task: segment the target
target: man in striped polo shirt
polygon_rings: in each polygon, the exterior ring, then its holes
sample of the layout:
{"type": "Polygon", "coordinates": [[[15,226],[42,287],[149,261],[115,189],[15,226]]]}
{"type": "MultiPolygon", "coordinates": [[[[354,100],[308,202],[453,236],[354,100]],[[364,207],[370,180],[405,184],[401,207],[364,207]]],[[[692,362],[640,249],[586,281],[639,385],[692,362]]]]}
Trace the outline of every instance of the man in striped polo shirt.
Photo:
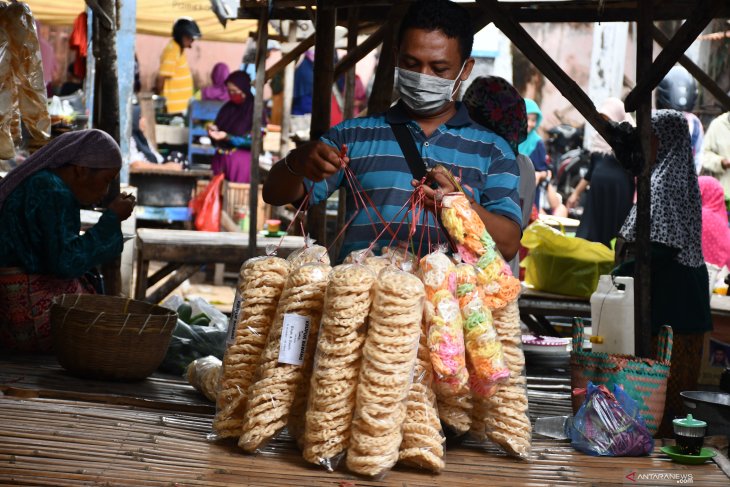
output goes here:
{"type": "MultiPolygon", "coordinates": [[[[295,149],[273,167],[263,190],[264,200],[271,204],[278,205],[299,201],[311,190],[311,206],[324,200],[341,186],[347,188],[347,220],[358,211],[346,232],[339,261],[351,251],[368,247],[384,228],[374,211],[358,210],[351,190],[341,168],[342,163],[348,164],[382,216],[395,230],[403,215],[397,216],[417,184],[390,126],[405,123],[427,168],[441,165],[460,179],[473,202],[472,206],[482,219],[504,257],[509,260],[517,253],[521,231],[521,212],[518,193],[519,173],[514,154],[506,141],[470,118],[465,106],[452,100],[469,75],[475,62],[471,55],[473,36],[469,14],[464,8],[448,0],[422,0],[412,4],[400,27],[396,52],[399,101],[385,113],[345,121],[329,130],[322,138],[295,149]],[[342,146],[347,146],[347,154],[342,158],[342,146]]],[[[435,170],[429,172],[424,190],[427,207],[433,208],[438,195],[456,190],[446,175],[435,170]]],[[[417,249],[422,242],[446,242],[433,215],[426,214],[418,223],[412,242],[417,249]]],[[[395,239],[407,242],[409,225],[402,224],[395,239]]],[[[391,244],[392,236],[386,231],[376,245],[381,246],[391,244]]],[[[422,248],[421,255],[431,250],[422,248]]]]}

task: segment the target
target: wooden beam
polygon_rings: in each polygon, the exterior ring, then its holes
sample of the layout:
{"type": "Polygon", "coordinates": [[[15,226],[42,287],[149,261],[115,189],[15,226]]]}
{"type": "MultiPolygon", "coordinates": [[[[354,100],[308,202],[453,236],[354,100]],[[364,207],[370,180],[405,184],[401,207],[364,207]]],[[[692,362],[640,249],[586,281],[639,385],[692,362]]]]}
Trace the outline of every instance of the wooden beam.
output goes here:
{"type": "Polygon", "coordinates": [[[368,102],[368,114],[383,112],[389,108],[392,102],[392,96],[394,79],[395,59],[395,52],[397,48],[397,29],[409,5],[407,4],[396,4],[389,12],[390,21],[386,25],[386,29],[383,36],[383,43],[377,65],[370,98],[368,102]]]}
{"type": "Polygon", "coordinates": [[[556,87],[566,99],[571,102],[605,140],[611,140],[609,123],[598,112],[590,99],[578,84],[559,67],[533,38],[525,31],[523,27],[508,16],[496,0],[476,0],[489,18],[556,87]]]}
{"type": "Polygon", "coordinates": [[[392,20],[389,19],[382,25],[364,41],[359,45],[356,44],[355,48],[350,48],[348,42],[348,53],[336,64],[334,75],[336,80],[342,74],[354,67],[355,65],[382,42],[385,34],[388,30],[392,20]]]}
{"type": "Polygon", "coordinates": [[[279,61],[266,70],[265,75],[265,80],[268,81],[285,68],[292,62],[296,62],[300,55],[302,54],[314,45],[315,41],[315,32],[301,42],[289,52],[285,53],[279,61]]]}
{"type": "Polygon", "coordinates": [[[154,291],[148,296],[144,298],[145,301],[154,304],[156,304],[160,302],[167,296],[184,282],[203,268],[203,266],[195,264],[188,264],[180,266],[180,268],[154,291]]]}
{"type": "MultiPolygon", "coordinates": [[[[312,114],[310,132],[310,140],[317,140],[330,126],[332,87],[334,79],[334,69],[336,10],[319,8],[327,3],[323,1],[318,1],[315,28],[316,35],[312,103],[312,114]]],[[[307,225],[309,234],[321,245],[327,246],[326,223],[326,201],[318,205],[310,208],[307,214],[307,225]]]]}
{"type": "MultiPolygon", "coordinates": [[[[650,200],[651,196],[650,173],[651,142],[652,138],[651,115],[651,97],[640,97],[636,112],[642,152],[644,156],[644,167],[637,179],[636,262],[634,275],[635,287],[634,326],[635,330],[634,345],[634,355],[649,358],[651,347],[651,256],[650,231],[650,200]]],[[[645,73],[652,67],[653,49],[652,32],[653,22],[652,17],[653,9],[652,2],[641,2],[638,7],[637,38],[637,73],[645,73]]]]}
{"type": "MultiPolygon", "coordinates": [[[[675,64],[679,58],[697,38],[719,10],[722,0],[700,0],[698,4],[687,21],[683,23],[674,36],[665,46],[651,66],[644,70],[635,87],[627,96],[624,103],[627,112],[635,111],[639,104],[639,99],[643,97],[649,97],[652,91],[675,64]]],[[[652,38],[651,30],[648,35],[652,38]]]]}
{"type": "Polygon", "coordinates": [[[259,157],[263,148],[262,125],[262,116],[264,107],[265,62],[267,53],[268,29],[268,9],[261,9],[261,14],[258,25],[256,61],[256,77],[254,83],[256,96],[254,100],[251,151],[249,205],[250,224],[249,235],[248,257],[251,258],[257,255],[257,224],[259,191],[258,190],[260,174],[259,167],[259,157]]]}
{"type": "MultiPolygon", "coordinates": [[[[708,91],[712,94],[716,101],[722,105],[724,111],[730,111],[730,96],[708,75],[686,55],[681,55],[678,62],[708,91]]],[[[669,42],[668,38],[658,27],[654,26],[652,30],[653,38],[660,46],[665,47],[669,42]]]]}

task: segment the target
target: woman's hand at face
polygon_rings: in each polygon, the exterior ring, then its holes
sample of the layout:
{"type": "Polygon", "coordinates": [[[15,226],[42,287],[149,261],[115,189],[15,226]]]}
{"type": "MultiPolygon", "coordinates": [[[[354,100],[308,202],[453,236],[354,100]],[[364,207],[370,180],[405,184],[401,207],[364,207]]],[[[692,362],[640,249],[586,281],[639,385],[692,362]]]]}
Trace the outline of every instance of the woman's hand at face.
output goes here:
{"type": "Polygon", "coordinates": [[[108,208],[114,212],[118,217],[121,222],[129,218],[136,204],[136,198],[132,195],[124,193],[120,193],[109,205],[108,208]]]}

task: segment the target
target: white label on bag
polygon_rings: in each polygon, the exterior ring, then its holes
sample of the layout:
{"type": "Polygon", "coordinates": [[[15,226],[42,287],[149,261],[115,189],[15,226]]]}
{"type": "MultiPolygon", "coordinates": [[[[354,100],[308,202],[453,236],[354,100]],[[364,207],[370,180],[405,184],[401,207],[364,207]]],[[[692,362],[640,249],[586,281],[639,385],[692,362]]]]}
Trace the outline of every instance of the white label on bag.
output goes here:
{"type": "Polygon", "coordinates": [[[295,365],[302,365],[304,360],[304,356],[310,328],[310,318],[294,314],[286,314],[284,315],[278,362],[281,363],[295,365]]]}

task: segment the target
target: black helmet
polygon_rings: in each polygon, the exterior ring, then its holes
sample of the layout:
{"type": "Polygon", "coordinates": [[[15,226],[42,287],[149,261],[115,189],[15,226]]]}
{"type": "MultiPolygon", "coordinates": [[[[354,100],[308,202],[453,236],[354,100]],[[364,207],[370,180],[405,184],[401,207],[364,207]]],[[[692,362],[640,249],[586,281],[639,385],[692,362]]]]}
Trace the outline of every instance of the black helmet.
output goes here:
{"type": "Polygon", "coordinates": [[[200,38],[201,34],[200,30],[196,22],[192,19],[188,17],[183,17],[176,20],[173,26],[172,33],[173,39],[180,45],[182,45],[182,39],[184,36],[188,36],[194,39],[200,38]]]}
{"type": "Polygon", "coordinates": [[[672,109],[680,111],[691,111],[694,107],[698,94],[697,84],[695,80],[685,68],[680,66],[674,66],[660,83],[657,88],[655,100],[657,109],[672,109]]]}

